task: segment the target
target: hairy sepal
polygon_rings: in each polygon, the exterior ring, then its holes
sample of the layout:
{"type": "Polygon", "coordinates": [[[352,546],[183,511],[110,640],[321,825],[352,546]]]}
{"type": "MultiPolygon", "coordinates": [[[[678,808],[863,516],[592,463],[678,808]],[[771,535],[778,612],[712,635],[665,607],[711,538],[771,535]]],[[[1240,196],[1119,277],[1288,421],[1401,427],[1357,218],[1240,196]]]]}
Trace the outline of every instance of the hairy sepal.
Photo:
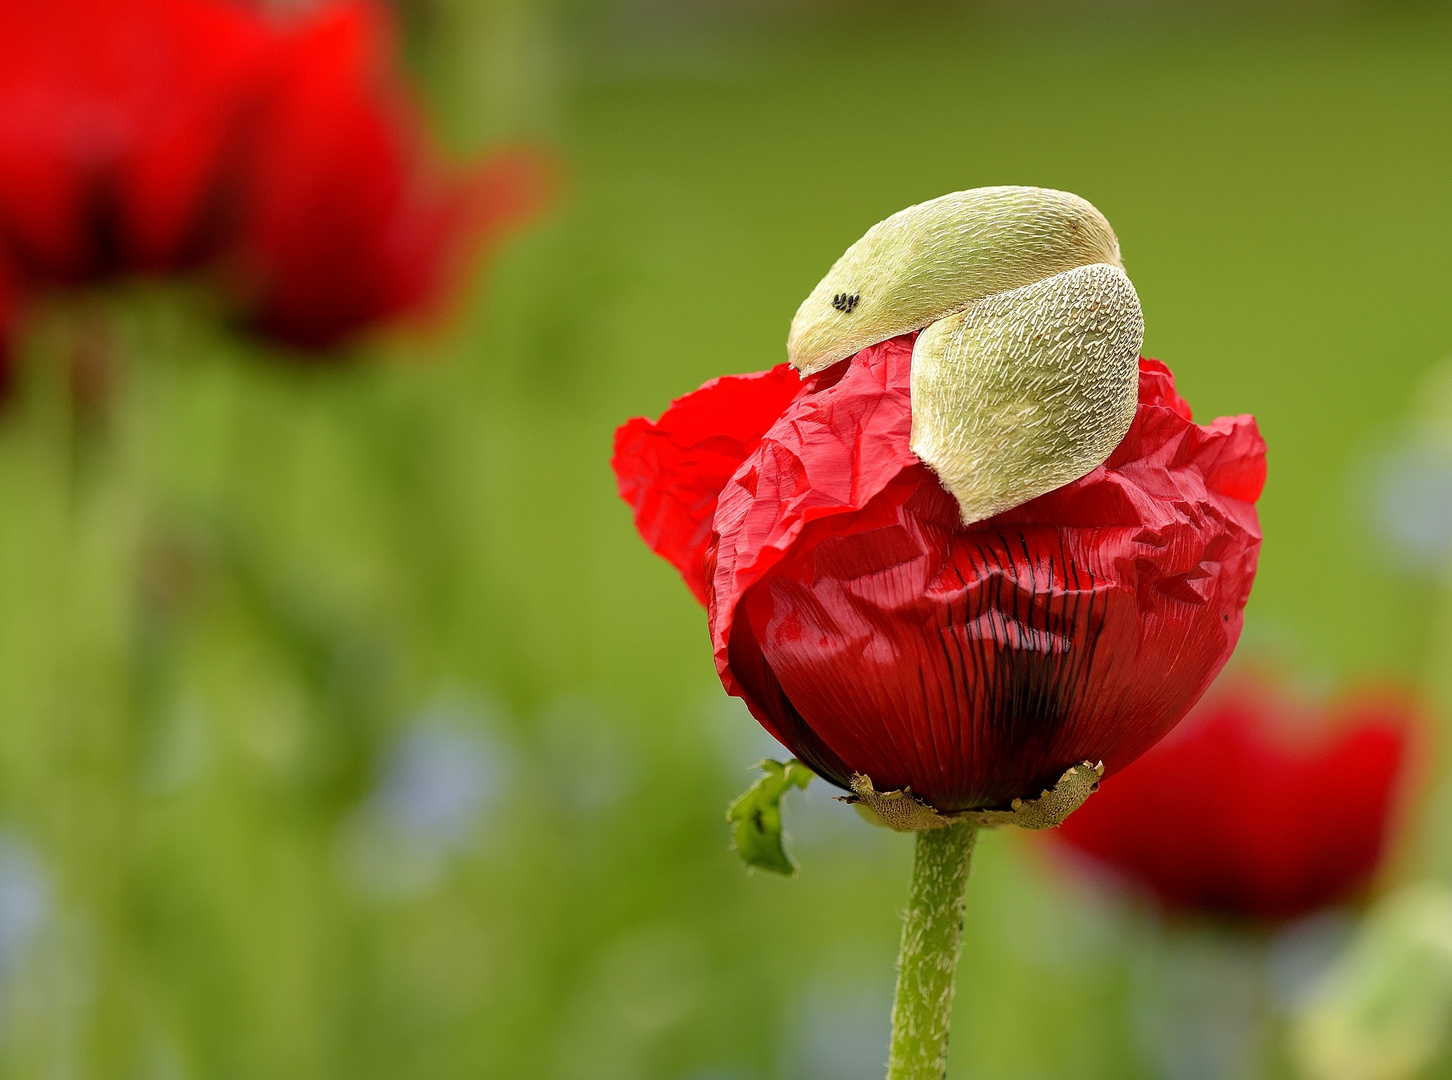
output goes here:
{"type": "Polygon", "coordinates": [[[1078,479],[1104,462],[1130,429],[1138,402],[1138,359],[1145,329],[1138,298],[1127,276],[1118,267],[1096,264],[1066,271],[1031,285],[980,300],[963,311],[927,326],[915,341],[911,368],[912,448],[957,499],[964,524],[984,520],[1078,479]]]}
{"type": "Polygon", "coordinates": [[[944,828],[962,821],[970,821],[984,827],[1011,825],[1033,830],[1057,827],[1097,790],[1104,771],[1103,762],[1091,763],[1085,760],[1064,772],[1053,788],[1044,790],[1036,799],[1015,798],[1008,808],[975,810],[945,814],[915,797],[910,789],[882,792],[875,791],[871,779],[860,773],[852,777],[852,795],[840,797],[840,801],[852,804],[865,819],[874,824],[900,831],[918,832],[944,828]]]}

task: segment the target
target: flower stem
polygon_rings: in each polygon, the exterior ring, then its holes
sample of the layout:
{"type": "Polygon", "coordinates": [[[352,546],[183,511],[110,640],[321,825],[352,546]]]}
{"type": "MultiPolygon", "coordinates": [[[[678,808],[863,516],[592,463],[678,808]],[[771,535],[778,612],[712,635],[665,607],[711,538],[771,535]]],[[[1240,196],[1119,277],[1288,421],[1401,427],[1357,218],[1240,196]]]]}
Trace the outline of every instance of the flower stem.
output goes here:
{"type": "Polygon", "coordinates": [[[887,1080],[943,1080],[946,1074],[947,1046],[957,966],[960,958],[966,887],[978,825],[971,822],[960,822],[947,827],[917,833],[915,859],[900,948],[887,1080]]]}

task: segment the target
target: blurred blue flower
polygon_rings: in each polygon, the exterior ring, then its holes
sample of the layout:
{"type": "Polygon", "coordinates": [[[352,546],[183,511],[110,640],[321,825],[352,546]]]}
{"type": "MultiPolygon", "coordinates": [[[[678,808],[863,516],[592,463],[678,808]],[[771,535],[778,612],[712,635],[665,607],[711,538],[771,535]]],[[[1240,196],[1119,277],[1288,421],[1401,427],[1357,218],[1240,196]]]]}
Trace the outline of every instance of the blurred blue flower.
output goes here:
{"type": "Polygon", "coordinates": [[[1269,941],[1266,956],[1267,983],[1277,1004],[1284,1010],[1293,1011],[1305,1005],[1320,987],[1322,980],[1349,942],[1355,927],[1355,920],[1344,910],[1328,909],[1306,916],[1279,929],[1269,941]]]}
{"type": "Polygon", "coordinates": [[[499,738],[479,723],[479,716],[452,704],[431,706],[416,717],[414,725],[394,746],[374,798],[383,816],[399,833],[419,843],[452,849],[464,845],[480,816],[497,802],[507,783],[510,768],[507,753],[499,738]]]}
{"type": "Polygon", "coordinates": [[[14,974],[22,965],[51,914],[52,900],[49,877],[32,847],[13,831],[0,831],[0,975],[7,976],[14,974]]]}
{"type": "MultiPolygon", "coordinates": [[[[877,857],[880,845],[891,843],[892,833],[869,825],[850,807],[834,800],[846,793],[818,776],[804,793],[796,789],[788,792],[783,803],[784,829],[790,849],[793,843],[805,849],[826,847],[847,842],[852,856],[877,857]]],[[[787,762],[795,755],[772,737],[751,715],[742,700],[716,693],[704,707],[706,725],[722,765],[743,791],[761,774],[754,767],[764,758],[787,762]]]]}
{"type": "Polygon", "coordinates": [[[801,1002],[799,1017],[788,1037],[782,1073],[796,1080],[882,1080],[888,1057],[892,987],[867,978],[819,978],[809,986],[801,1002]]]}
{"type": "Polygon", "coordinates": [[[789,761],[794,755],[770,735],[750,713],[743,701],[718,691],[710,694],[703,707],[706,717],[706,725],[715,749],[724,767],[734,775],[749,769],[764,758],[789,761]]]}
{"type": "Polygon", "coordinates": [[[1443,566],[1452,554],[1452,456],[1437,446],[1421,442],[1409,442],[1375,460],[1368,479],[1371,489],[1368,507],[1372,523],[1399,562],[1414,568],[1435,569],[1443,566]]]}
{"type": "Polygon", "coordinates": [[[805,792],[793,791],[788,793],[784,802],[784,829],[790,840],[807,849],[827,847],[835,844],[850,845],[851,853],[868,858],[879,857],[882,846],[891,842],[894,835],[891,831],[870,825],[850,806],[836,800],[847,793],[818,777],[813,779],[805,792]]]}
{"type": "Polygon", "coordinates": [[[440,879],[449,855],[470,850],[488,831],[482,828],[508,788],[514,769],[513,752],[498,733],[490,708],[452,698],[435,701],[412,717],[385,757],[376,788],[341,825],[339,835],[340,866],[345,878],[365,893],[388,896],[413,895],[432,886],[440,879]]]}
{"type": "Polygon", "coordinates": [[[1256,944],[1215,928],[1167,927],[1152,941],[1133,971],[1134,979],[1131,1001],[1132,1028],[1140,1051],[1157,1074],[1168,1080],[1219,1080],[1252,1074],[1262,1023],[1262,956],[1256,944]]]}

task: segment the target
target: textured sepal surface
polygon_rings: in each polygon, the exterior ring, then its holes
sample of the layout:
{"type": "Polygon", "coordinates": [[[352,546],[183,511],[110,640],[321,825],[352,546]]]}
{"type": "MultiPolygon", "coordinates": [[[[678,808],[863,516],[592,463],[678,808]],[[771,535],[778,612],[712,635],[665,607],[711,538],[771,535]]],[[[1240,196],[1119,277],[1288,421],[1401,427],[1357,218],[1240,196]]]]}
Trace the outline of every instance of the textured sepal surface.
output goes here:
{"type": "Polygon", "coordinates": [[[1145,329],[1138,298],[1127,276],[1116,267],[1098,264],[1070,270],[1022,288],[985,298],[958,313],[929,325],[916,339],[911,368],[912,451],[931,467],[958,502],[965,525],[986,519],[1081,478],[1105,461],[1128,431],[1137,409],[1138,359],[1145,329]]]}
{"type": "Polygon", "coordinates": [[[856,773],[851,780],[852,795],[839,798],[854,805],[869,822],[899,831],[919,832],[947,827],[958,822],[969,821],[985,827],[1012,825],[1031,830],[1040,830],[1059,826],[1097,790],[1105,769],[1102,762],[1095,764],[1085,761],[1066,770],[1055,785],[1034,799],[1014,798],[1008,808],[944,814],[912,795],[911,789],[877,792],[869,777],[856,773]]]}

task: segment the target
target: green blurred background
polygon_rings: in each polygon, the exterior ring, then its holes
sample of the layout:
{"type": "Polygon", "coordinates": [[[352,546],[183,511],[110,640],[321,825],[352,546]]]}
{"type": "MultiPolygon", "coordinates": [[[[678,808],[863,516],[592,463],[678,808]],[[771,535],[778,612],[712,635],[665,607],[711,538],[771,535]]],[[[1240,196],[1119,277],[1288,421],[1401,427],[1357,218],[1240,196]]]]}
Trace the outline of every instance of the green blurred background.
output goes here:
{"type": "MultiPolygon", "coordinates": [[[[1264,553],[1242,647],[1321,689],[1373,678],[1410,679],[1441,699],[1452,639],[1440,622],[1443,500],[1399,495],[1429,374],[1452,346],[1452,19],[1433,7],[969,6],[944,4],[632,5],[414,0],[402,8],[403,50],[446,140],[461,154],[506,137],[554,145],[567,177],[553,212],[475,280],[454,319],[431,335],[398,335],[331,366],[306,367],[239,342],[190,293],[137,285],[55,304],[32,322],[18,393],[0,427],[0,1076],[29,1078],[478,1077],[613,1080],[853,1080],[880,1077],[910,841],[869,828],[817,786],[786,804],[800,878],[748,877],[730,850],[722,810],[773,745],[716,682],[702,613],[672,570],[638,542],[607,465],[613,428],[714,376],[779,363],[789,316],[834,258],[870,224],[907,204],[963,187],[1014,182],[1072,189],[1114,222],[1147,318],[1146,353],[1170,362],[1199,417],[1253,411],[1270,443],[1264,553]]],[[[1064,878],[1029,837],[993,834],[979,846],[950,1063],[953,1080],[1220,1076],[1155,1013],[1175,997],[1153,973],[1178,949],[1218,988],[1250,976],[1239,946],[1163,934],[1150,910],[1064,878]]],[[[1403,854],[1401,873],[1452,874],[1436,798],[1403,854]]]]}

